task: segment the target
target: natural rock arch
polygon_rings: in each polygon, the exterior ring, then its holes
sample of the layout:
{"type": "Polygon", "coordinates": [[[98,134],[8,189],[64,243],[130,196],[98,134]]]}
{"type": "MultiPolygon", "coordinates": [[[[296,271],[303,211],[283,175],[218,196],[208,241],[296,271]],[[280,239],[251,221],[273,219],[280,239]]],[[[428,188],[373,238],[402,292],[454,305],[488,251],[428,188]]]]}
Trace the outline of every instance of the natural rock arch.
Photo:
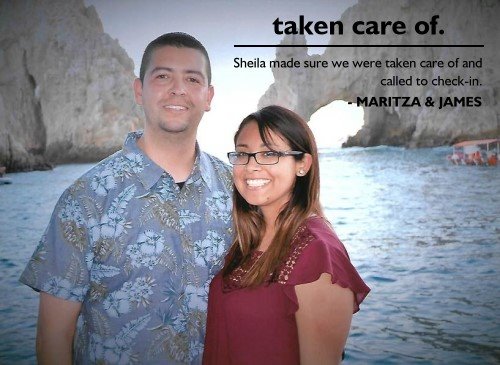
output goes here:
{"type": "MultiPolygon", "coordinates": [[[[306,46],[277,48],[276,60],[327,60],[393,60],[397,58],[408,60],[482,60],[482,68],[470,69],[469,74],[482,82],[480,86],[445,87],[415,86],[415,77],[432,79],[438,76],[454,78],[464,74],[464,68],[417,68],[406,69],[368,68],[338,68],[316,69],[294,68],[273,68],[275,81],[260,99],[259,107],[271,104],[278,104],[291,108],[308,120],[315,111],[335,100],[355,102],[358,96],[403,96],[418,97],[424,101],[426,97],[467,96],[480,96],[482,101],[481,107],[432,108],[391,106],[385,107],[365,107],[365,124],[358,133],[347,141],[346,146],[399,145],[414,147],[443,145],[462,139],[500,136],[500,110],[498,99],[500,92],[500,75],[497,53],[500,48],[500,27],[497,20],[500,16],[500,2],[492,0],[469,1],[465,0],[451,2],[442,0],[413,2],[404,0],[391,0],[373,1],[361,0],[358,4],[348,9],[341,18],[346,30],[343,35],[333,35],[329,44],[336,45],[356,44],[360,47],[327,48],[322,55],[308,55],[306,46]],[[439,14],[439,28],[445,30],[444,35],[418,35],[410,30],[404,35],[389,34],[381,36],[353,35],[349,28],[357,20],[400,20],[410,26],[421,20],[429,20],[434,14],[439,14]],[[393,76],[413,77],[413,86],[385,87],[380,85],[380,79],[393,76]],[[423,47],[415,48],[403,46],[410,44],[430,45],[435,44],[479,44],[485,44],[484,48],[423,47]],[[362,47],[362,45],[382,44],[401,45],[397,47],[362,47]]],[[[306,44],[305,36],[285,36],[281,44],[306,44]]]]}

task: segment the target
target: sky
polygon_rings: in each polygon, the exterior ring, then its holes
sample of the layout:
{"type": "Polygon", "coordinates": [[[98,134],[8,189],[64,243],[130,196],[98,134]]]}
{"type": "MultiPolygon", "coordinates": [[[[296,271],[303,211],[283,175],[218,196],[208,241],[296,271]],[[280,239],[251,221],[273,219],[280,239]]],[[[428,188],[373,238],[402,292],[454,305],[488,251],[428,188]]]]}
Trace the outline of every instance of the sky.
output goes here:
{"type": "MultiPolygon", "coordinates": [[[[259,0],[255,1],[229,0],[187,0],[183,1],[163,0],[140,1],[136,0],[84,0],[86,5],[94,5],[103,23],[104,31],[117,40],[134,62],[136,75],[138,75],[143,50],[150,41],[167,32],[180,31],[193,35],[203,43],[210,55],[215,93],[211,111],[205,114],[199,128],[198,138],[202,149],[219,157],[225,156],[225,152],[233,150],[233,137],[239,123],[247,115],[256,110],[258,101],[274,80],[271,69],[240,69],[234,68],[234,58],[240,57],[246,60],[260,59],[268,61],[274,59],[275,48],[235,48],[233,44],[278,44],[282,37],[274,33],[273,21],[278,17],[282,20],[298,20],[299,15],[304,15],[306,19],[330,21],[338,20],[343,12],[349,7],[355,4],[357,0],[316,0],[306,2],[302,0],[259,0]]],[[[328,147],[339,146],[349,135],[353,135],[362,125],[363,113],[362,109],[341,101],[335,101],[316,112],[311,118],[310,125],[316,137],[319,147],[328,147]]],[[[327,43],[330,36],[308,36],[307,42],[327,43]]],[[[323,49],[310,49],[310,53],[323,53],[323,49]]]]}

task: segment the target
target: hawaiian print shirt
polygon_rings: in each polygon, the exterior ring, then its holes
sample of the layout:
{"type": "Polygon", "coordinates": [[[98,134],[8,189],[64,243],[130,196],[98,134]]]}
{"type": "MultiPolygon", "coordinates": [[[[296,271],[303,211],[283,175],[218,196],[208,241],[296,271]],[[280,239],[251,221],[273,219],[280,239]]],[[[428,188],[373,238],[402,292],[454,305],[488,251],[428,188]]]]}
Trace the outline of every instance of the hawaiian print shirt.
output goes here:
{"type": "Polygon", "coordinates": [[[217,159],[196,149],[196,159],[192,172],[181,190],[171,176],[149,159],[135,144],[142,132],[135,132],[128,135],[122,150],[102,161],[71,185],[63,194],[57,204],[47,229],[20,279],[23,284],[63,299],[82,302],[82,306],[75,343],[75,364],[158,364],[201,363],[205,329],[208,286],[212,278],[220,269],[223,257],[231,239],[231,198],[232,180],[229,167],[217,159]]]}

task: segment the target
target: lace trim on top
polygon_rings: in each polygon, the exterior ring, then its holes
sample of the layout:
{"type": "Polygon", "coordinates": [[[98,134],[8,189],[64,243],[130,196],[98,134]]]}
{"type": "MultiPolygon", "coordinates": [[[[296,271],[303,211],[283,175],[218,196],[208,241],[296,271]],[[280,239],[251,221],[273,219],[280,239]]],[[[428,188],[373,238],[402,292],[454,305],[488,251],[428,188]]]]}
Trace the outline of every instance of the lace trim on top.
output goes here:
{"type": "Polygon", "coordinates": [[[292,240],[291,250],[288,256],[284,262],[279,269],[279,273],[277,281],[280,284],[287,284],[289,277],[295,266],[298,259],[304,250],[314,238],[314,237],[306,227],[305,225],[301,225],[297,231],[292,240]]]}
{"type": "MultiPolygon", "coordinates": [[[[314,238],[314,237],[310,232],[305,225],[301,225],[295,234],[292,239],[291,248],[290,252],[278,269],[278,274],[276,282],[280,284],[285,284],[288,282],[289,276],[293,270],[299,257],[303,251],[314,238]]],[[[236,289],[240,289],[242,281],[245,276],[262,255],[263,251],[254,251],[251,255],[250,259],[244,264],[234,270],[228,277],[224,278],[223,290],[226,292],[236,289]]]]}
{"type": "Polygon", "coordinates": [[[233,270],[230,275],[223,279],[223,290],[224,292],[233,290],[241,288],[241,284],[242,280],[249,271],[262,255],[264,253],[261,251],[253,251],[251,255],[250,259],[241,266],[233,270]]]}

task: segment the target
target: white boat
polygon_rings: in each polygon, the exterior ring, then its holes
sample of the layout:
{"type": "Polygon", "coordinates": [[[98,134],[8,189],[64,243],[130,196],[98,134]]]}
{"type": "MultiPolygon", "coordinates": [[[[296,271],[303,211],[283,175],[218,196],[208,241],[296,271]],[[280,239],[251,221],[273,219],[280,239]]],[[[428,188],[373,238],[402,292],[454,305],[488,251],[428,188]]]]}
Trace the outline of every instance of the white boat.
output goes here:
{"type": "Polygon", "coordinates": [[[457,143],[453,145],[453,154],[446,157],[455,165],[468,165],[491,166],[497,166],[498,160],[498,154],[500,150],[500,138],[494,139],[472,140],[457,143]]]}
{"type": "Polygon", "coordinates": [[[11,184],[12,182],[12,180],[8,178],[4,177],[0,177],[0,185],[11,184]]]}

